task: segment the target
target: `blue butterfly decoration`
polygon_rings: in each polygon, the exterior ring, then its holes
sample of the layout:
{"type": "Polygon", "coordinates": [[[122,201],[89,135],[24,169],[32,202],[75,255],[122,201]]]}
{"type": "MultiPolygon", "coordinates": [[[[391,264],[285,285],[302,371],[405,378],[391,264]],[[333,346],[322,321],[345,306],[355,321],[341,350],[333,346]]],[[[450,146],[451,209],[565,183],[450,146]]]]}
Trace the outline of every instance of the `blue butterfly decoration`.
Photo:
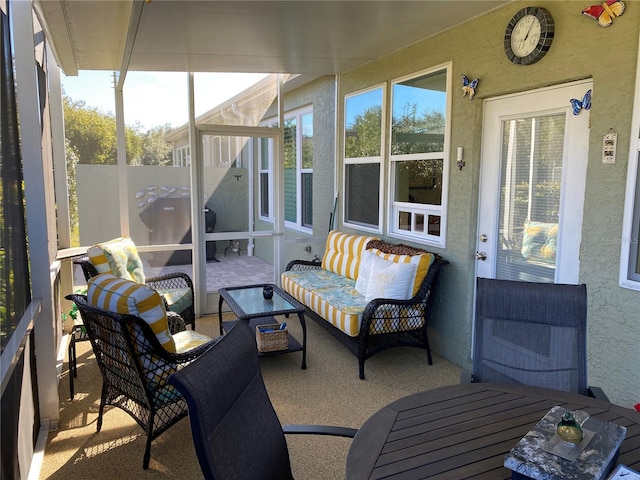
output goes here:
{"type": "Polygon", "coordinates": [[[572,106],[572,110],[574,115],[578,115],[582,109],[587,110],[591,109],[591,95],[592,91],[590,88],[585,94],[582,101],[575,99],[569,99],[572,106]]]}
{"type": "Polygon", "coordinates": [[[471,81],[470,82],[466,75],[462,74],[463,87],[462,88],[464,93],[463,97],[469,94],[470,101],[475,94],[475,90],[479,82],[477,78],[471,81]]]}

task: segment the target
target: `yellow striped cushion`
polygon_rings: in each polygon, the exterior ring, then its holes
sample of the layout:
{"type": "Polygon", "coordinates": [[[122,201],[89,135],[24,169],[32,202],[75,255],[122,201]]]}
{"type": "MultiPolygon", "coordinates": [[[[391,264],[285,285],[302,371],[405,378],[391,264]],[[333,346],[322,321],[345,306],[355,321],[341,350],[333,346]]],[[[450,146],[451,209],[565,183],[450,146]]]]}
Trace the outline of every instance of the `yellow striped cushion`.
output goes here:
{"type": "Polygon", "coordinates": [[[142,262],[138,254],[137,249],[133,241],[128,237],[121,237],[89,247],[87,254],[90,261],[96,269],[98,273],[112,273],[117,276],[123,278],[139,283],[144,284],[145,280],[142,262]]]}
{"type": "Polygon", "coordinates": [[[150,325],[162,346],[168,351],[176,353],[176,346],[173,338],[169,330],[167,318],[163,300],[157,292],[149,287],[121,278],[109,273],[104,273],[92,278],[88,281],[88,290],[87,295],[89,303],[101,309],[124,314],[130,314],[140,317],[150,325]]]}
{"type": "Polygon", "coordinates": [[[417,269],[413,286],[413,291],[412,296],[414,296],[418,291],[427,273],[429,268],[436,258],[430,253],[426,253],[418,255],[400,255],[381,252],[380,250],[374,248],[370,250],[372,252],[383,259],[397,263],[412,263],[417,265],[417,269]]]}
{"type": "Polygon", "coordinates": [[[348,335],[354,337],[358,335],[363,312],[367,302],[364,300],[362,306],[350,308],[338,307],[332,303],[336,298],[324,298],[329,293],[336,293],[325,290],[319,290],[314,292],[309,292],[309,308],[333,325],[348,335]]]}
{"type": "Polygon", "coordinates": [[[325,252],[322,261],[322,268],[337,274],[345,276],[353,280],[357,280],[358,271],[362,252],[366,249],[367,243],[371,240],[375,240],[378,238],[359,235],[348,234],[336,231],[333,231],[329,233],[326,243],[325,252]]]}
{"type": "Polygon", "coordinates": [[[303,304],[308,305],[308,301],[307,290],[303,287],[298,284],[294,279],[290,277],[290,272],[282,272],[281,278],[282,288],[297,300],[303,304]]]}

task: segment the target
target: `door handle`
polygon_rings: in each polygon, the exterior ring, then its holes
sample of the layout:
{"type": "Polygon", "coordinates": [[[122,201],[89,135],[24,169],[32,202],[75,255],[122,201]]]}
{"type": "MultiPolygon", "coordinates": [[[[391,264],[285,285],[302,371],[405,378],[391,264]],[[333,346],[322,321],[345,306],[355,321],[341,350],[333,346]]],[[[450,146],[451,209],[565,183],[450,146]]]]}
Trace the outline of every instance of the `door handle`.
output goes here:
{"type": "Polygon", "coordinates": [[[475,257],[477,260],[484,261],[486,260],[487,256],[485,252],[476,252],[475,255],[475,257]]]}

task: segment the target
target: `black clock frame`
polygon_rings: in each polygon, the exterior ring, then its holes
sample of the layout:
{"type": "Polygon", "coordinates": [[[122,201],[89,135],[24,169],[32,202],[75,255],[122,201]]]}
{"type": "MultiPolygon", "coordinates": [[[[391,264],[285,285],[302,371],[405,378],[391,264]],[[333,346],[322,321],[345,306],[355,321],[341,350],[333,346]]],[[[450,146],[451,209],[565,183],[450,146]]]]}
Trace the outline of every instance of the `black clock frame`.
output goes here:
{"type": "Polygon", "coordinates": [[[513,63],[517,65],[529,65],[535,63],[544,57],[544,56],[550,48],[554,37],[555,24],[550,12],[544,8],[540,7],[533,7],[529,6],[518,11],[511,19],[505,31],[504,40],[504,47],[507,58],[513,63]],[[529,55],[522,57],[517,56],[513,51],[511,47],[511,39],[513,30],[518,21],[526,15],[533,15],[540,21],[541,31],[540,38],[535,48],[529,55]]]}

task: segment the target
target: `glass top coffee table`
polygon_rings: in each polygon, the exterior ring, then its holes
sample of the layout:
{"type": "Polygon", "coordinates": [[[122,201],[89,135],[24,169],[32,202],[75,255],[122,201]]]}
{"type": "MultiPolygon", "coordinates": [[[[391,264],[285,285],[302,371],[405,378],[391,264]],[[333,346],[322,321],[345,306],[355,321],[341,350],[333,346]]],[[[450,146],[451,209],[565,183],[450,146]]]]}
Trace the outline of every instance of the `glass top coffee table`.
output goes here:
{"type": "Polygon", "coordinates": [[[266,324],[276,324],[275,315],[284,315],[297,314],[302,328],[302,345],[290,334],[288,334],[288,349],[269,352],[259,352],[260,356],[265,356],[302,351],[302,369],[306,369],[306,326],[304,314],[305,306],[275,284],[258,284],[236,287],[222,288],[218,290],[220,295],[219,304],[219,319],[221,335],[230,329],[236,321],[222,322],[222,305],[225,300],[230,308],[237,316],[239,320],[249,320],[249,325],[255,334],[255,326],[266,324]],[[265,286],[273,288],[273,295],[271,299],[264,299],[263,290],[265,286]]]}

